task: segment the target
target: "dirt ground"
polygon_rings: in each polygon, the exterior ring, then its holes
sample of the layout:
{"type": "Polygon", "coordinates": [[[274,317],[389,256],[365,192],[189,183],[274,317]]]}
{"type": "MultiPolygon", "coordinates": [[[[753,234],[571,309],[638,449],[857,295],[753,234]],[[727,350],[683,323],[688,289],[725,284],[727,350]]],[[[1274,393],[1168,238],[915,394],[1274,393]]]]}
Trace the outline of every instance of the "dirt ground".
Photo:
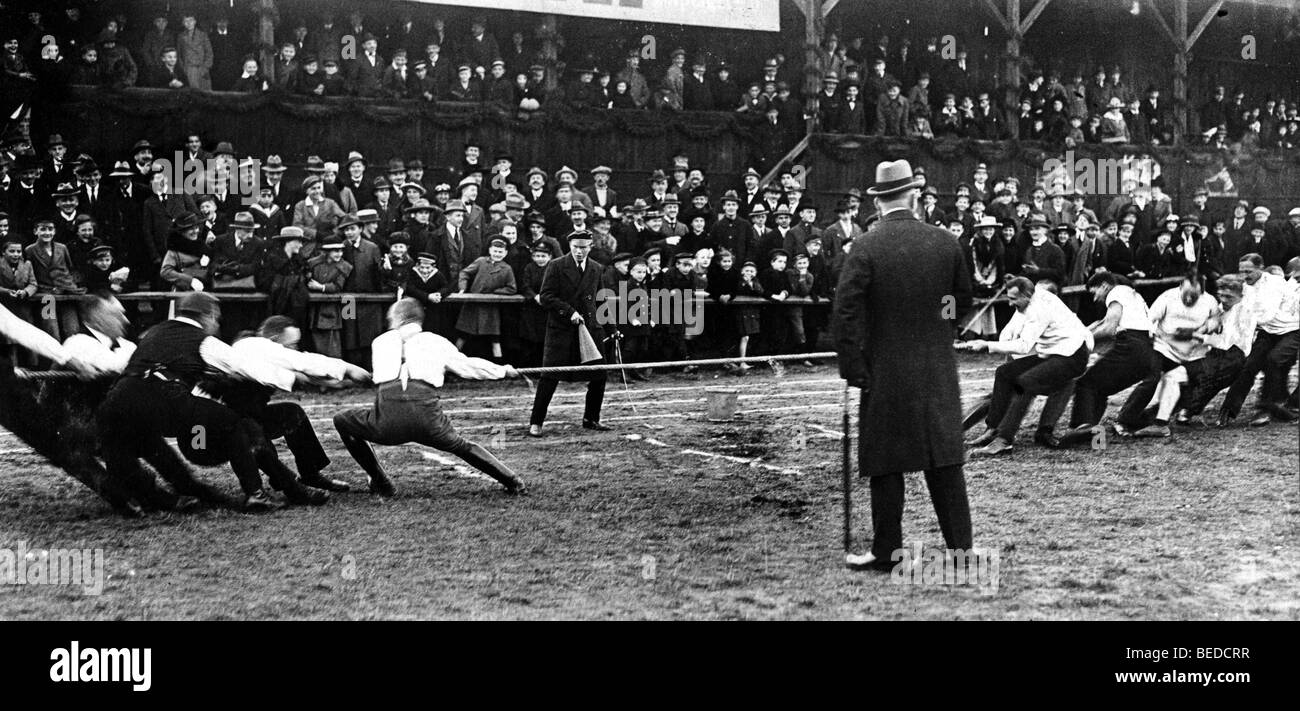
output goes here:
{"type": "MultiPolygon", "coordinates": [[[[444,406],[464,433],[498,452],[531,485],[531,495],[516,498],[442,453],[414,446],[380,450],[399,490],[392,500],[364,494],[364,476],[343,449],[328,420],[341,406],[366,402],[367,391],[300,396],[334,461],[328,473],[351,482],[360,493],[336,494],[327,506],[250,515],[218,509],[123,521],[81,485],[39,460],[8,433],[0,432],[0,546],[104,548],[107,578],[102,596],[67,587],[0,585],[1,619],[1300,619],[1300,499],[1297,426],[1235,427],[1224,431],[1177,429],[1173,440],[1110,441],[1107,451],[1052,452],[1033,446],[1026,428],[1013,457],[967,465],[977,546],[998,552],[997,587],[900,584],[888,575],[849,572],[842,566],[840,457],[842,383],[830,367],[789,366],[779,377],[766,367],[742,377],[716,372],[661,375],[650,383],[610,384],[605,419],[617,431],[594,434],[580,428],[582,387],[562,384],[544,440],[524,437],[530,394],[525,382],[448,384],[444,406]],[[737,388],[741,413],[731,422],[705,421],[706,387],[737,388]]],[[[937,549],[943,543],[920,475],[911,475],[904,528],[908,541],[937,549]]],[[[993,359],[967,355],[961,361],[964,399],[971,402],[991,387],[993,359]]],[[[855,547],[866,549],[870,513],[865,482],[855,481],[855,547]]],[[[207,468],[204,478],[235,492],[230,471],[207,468]]]]}

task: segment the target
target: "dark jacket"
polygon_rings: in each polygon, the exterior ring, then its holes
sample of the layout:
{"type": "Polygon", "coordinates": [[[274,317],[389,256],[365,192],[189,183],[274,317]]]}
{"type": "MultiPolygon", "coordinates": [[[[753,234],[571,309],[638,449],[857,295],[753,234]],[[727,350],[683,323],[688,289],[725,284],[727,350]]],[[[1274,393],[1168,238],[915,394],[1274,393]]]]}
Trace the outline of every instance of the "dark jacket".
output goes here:
{"type": "MultiPolygon", "coordinates": [[[[581,365],[577,328],[586,328],[597,344],[601,344],[605,336],[604,330],[597,320],[596,314],[597,304],[596,295],[601,286],[601,276],[605,267],[589,258],[585,270],[580,271],[572,257],[567,255],[548,264],[543,279],[540,295],[542,308],[547,312],[546,336],[543,357],[543,367],[581,365]],[[585,321],[583,326],[574,325],[569,318],[575,312],[580,313],[585,321]]],[[[577,375],[573,380],[588,380],[588,375],[577,375]]]]}
{"type": "Polygon", "coordinates": [[[961,412],[961,395],[952,341],[954,322],[945,316],[944,304],[951,302],[959,320],[972,303],[970,279],[962,249],[950,233],[918,222],[910,213],[903,211],[886,214],[879,228],[855,242],[843,268],[837,288],[833,327],[841,374],[852,383],[862,383],[859,462],[861,472],[868,476],[928,470],[962,464],[965,458],[961,412]]]}

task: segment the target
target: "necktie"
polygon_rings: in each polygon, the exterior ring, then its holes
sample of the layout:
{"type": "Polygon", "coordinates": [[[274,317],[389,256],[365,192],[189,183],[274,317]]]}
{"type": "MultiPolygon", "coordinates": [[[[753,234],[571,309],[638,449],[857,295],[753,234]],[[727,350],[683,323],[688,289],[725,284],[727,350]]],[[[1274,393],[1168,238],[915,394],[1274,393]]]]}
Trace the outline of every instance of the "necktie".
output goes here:
{"type": "Polygon", "coordinates": [[[454,255],[458,264],[462,248],[459,231],[453,228],[451,235],[451,241],[453,248],[454,255]]]}

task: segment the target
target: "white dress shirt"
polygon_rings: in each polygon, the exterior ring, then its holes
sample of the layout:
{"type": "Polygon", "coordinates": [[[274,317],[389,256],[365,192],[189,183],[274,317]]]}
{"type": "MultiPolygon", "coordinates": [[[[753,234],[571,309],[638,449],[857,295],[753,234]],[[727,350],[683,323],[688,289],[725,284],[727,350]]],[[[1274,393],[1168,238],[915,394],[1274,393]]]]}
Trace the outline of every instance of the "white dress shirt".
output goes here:
{"type": "Polygon", "coordinates": [[[372,342],[373,380],[377,385],[401,379],[404,389],[409,380],[422,381],[436,388],[443,386],[446,372],[450,372],[462,378],[484,380],[501,379],[506,376],[506,367],[483,359],[469,357],[460,352],[450,341],[436,334],[423,331],[420,323],[408,323],[396,330],[391,330],[381,335],[372,342]]]}
{"type": "Polygon", "coordinates": [[[1285,313],[1284,306],[1295,297],[1287,292],[1294,290],[1294,283],[1286,280],[1279,276],[1265,272],[1255,284],[1245,284],[1243,288],[1243,305],[1248,307],[1253,313],[1257,327],[1275,335],[1283,334],[1296,329],[1294,315],[1285,313]]]}
{"type": "MultiPolygon", "coordinates": [[[[220,372],[254,381],[264,385],[285,391],[291,391],[295,380],[294,373],[261,360],[248,357],[236,351],[233,347],[214,337],[208,336],[200,344],[200,358],[210,367],[220,372]]],[[[201,328],[199,323],[187,317],[177,316],[174,320],[201,328]]]]}
{"type": "Polygon", "coordinates": [[[319,354],[303,352],[288,348],[270,339],[259,337],[248,337],[235,342],[232,347],[234,351],[251,360],[259,360],[294,373],[299,373],[312,378],[341,380],[346,377],[348,364],[344,361],[319,354]]]}
{"type": "Polygon", "coordinates": [[[88,327],[89,334],[75,334],[64,341],[64,347],[72,356],[102,372],[119,374],[123,372],[136,348],[135,344],[125,339],[119,339],[115,342],[108,336],[88,327]]]}
{"type": "Polygon", "coordinates": [[[1256,326],[1254,314],[1245,304],[1241,303],[1223,313],[1221,317],[1221,332],[1209,335],[1204,339],[1209,348],[1227,351],[1235,346],[1240,349],[1245,356],[1249,356],[1253,343],[1256,326]]]}
{"type": "Polygon", "coordinates": [[[1055,295],[1044,289],[1036,289],[1025,312],[1018,332],[1012,332],[1010,322],[997,341],[988,343],[989,352],[1024,356],[1032,353],[1040,357],[1056,355],[1067,357],[1074,355],[1084,344],[1091,350],[1094,344],[1092,333],[1066,305],[1055,295]]]}

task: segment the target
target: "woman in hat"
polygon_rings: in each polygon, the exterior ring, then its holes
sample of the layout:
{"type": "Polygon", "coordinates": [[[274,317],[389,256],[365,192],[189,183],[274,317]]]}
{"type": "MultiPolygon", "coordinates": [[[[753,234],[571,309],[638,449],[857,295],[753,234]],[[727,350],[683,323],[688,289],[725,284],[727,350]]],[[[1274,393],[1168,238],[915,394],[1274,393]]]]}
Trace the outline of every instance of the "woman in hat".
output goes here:
{"type": "Polygon", "coordinates": [[[167,250],[161,265],[160,276],[163,281],[171,285],[172,291],[205,291],[210,289],[211,283],[209,266],[211,260],[205,242],[199,236],[202,220],[196,215],[191,213],[182,216],[174,222],[168,237],[167,250]]]}
{"type": "MultiPolygon", "coordinates": [[[[311,266],[307,286],[308,292],[326,294],[342,293],[346,281],[353,269],[352,265],[343,259],[345,246],[341,235],[323,241],[320,248],[324,258],[315,260],[311,266]]],[[[342,304],[338,302],[317,303],[311,307],[310,329],[315,352],[334,358],[342,358],[342,304]]],[[[350,217],[340,224],[348,224],[348,220],[357,225],[355,218],[350,217]]]]}
{"type": "MultiPolygon", "coordinates": [[[[478,258],[460,271],[458,293],[513,295],[518,293],[514,273],[504,261],[509,247],[505,239],[495,238],[490,243],[487,256],[478,258]]],[[[500,360],[502,356],[500,307],[493,304],[469,303],[461,308],[456,328],[463,335],[456,340],[457,349],[463,349],[468,337],[485,336],[490,338],[493,358],[500,360]]]]}
{"type": "Polygon", "coordinates": [[[304,229],[294,226],[285,226],[274,238],[275,244],[269,248],[259,268],[256,281],[258,290],[268,294],[268,315],[286,315],[299,324],[307,324],[309,297],[308,284],[310,269],[306,259],[301,255],[305,240],[304,229]]]}

